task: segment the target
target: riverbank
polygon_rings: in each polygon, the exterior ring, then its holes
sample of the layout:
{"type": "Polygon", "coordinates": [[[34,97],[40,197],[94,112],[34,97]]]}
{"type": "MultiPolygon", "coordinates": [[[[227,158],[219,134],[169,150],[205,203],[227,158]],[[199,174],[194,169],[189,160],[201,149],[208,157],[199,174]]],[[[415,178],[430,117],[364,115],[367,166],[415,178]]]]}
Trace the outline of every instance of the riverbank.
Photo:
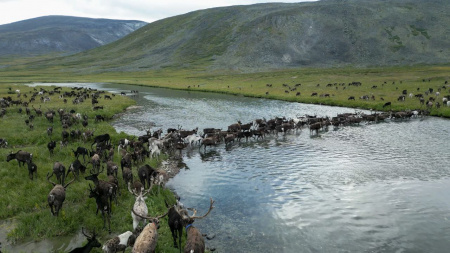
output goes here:
{"type": "Polygon", "coordinates": [[[153,70],[138,72],[118,72],[81,74],[68,72],[63,73],[50,71],[27,71],[26,75],[20,71],[4,72],[0,71],[0,76],[6,77],[1,82],[17,82],[24,83],[33,81],[46,82],[99,82],[128,84],[175,89],[222,93],[252,97],[272,99],[311,104],[316,104],[384,111],[399,111],[421,109],[426,109],[430,111],[429,115],[450,118],[450,107],[443,105],[443,96],[450,96],[450,86],[446,83],[450,78],[450,66],[443,65],[441,66],[419,66],[367,68],[363,69],[355,68],[340,68],[318,69],[306,68],[267,72],[249,73],[195,72],[188,70],[153,70]],[[435,99],[429,109],[425,104],[430,98],[435,99]],[[420,104],[420,93],[424,99],[424,104],[420,104]],[[440,103],[440,108],[436,108],[436,102],[440,103]],[[390,101],[391,106],[383,106],[390,101]],[[405,94],[404,100],[399,98],[405,94]]]}
{"type": "MultiPolygon", "coordinates": [[[[127,191],[119,171],[119,182],[121,194],[118,199],[118,204],[112,206],[111,226],[112,234],[103,228],[103,221],[100,214],[95,215],[96,205],[94,199],[89,198],[89,182],[82,177],[89,175],[90,165],[86,158],[87,172],[68,186],[64,203],[58,217],[52,216],[47,201],[47,195],[53,187],[46,179],[46,174],[52,172],[54,162],[58,161],[64,165],[67,170],[75,159],[73,151],[79,146],[90,148],[93,137],[83,138],[88,131],[93,131],[93,136],[108,133],[111,137],[111,143],[117,145],[119,139],[132,137],[124,133],[117,133],[108,120],[136,103],[132,99],[107,93],[101,93],[97,100],[102,109],[94,110],[89,96],[84,102],[73,103],[74,97],[65,96],[60,98],[61,94],[79,91],[70,88],[42,87],[31,87],[20,85],[0,84],[0,97],[5,98],[9,105],[1,109],[4,115],[0,119],[1,138],[7,141],[7,146],[0,149],[1,164],[0,171],[1,184],[0,189],[3,193],[0,197],[0,219],[12,221],[10,226],[1,228],[3,233],[8,238],[0,238],[3,252],[11,250],[10,244],[19,244],[29,241],[41,241],[50,238],[60,238],[69,244],[71,235],[76,236],[83,226],[91,232],[94,228],[99,235],[99,241],[102,243],[116,235],[132,229],[132,219],[129,211],[136,199],[127,191]],[[6,161],[7,155],[20,150],[32,153],[33,161],[37,166],[37,178],[29,179],[27,166],[19,166],[16,160],[6,161]],[[81,135],[69,135],[67,145],[63,140],[63,129],[58,111],[64,109],[73,125],[66,131],[80,130],[81,135]],[[81,120],[74,120],[77,113],[88,118],[86,127],[82,126],[81,120]],[[56,147],[51,155],[46,145],[51,141],[56,141],[56,147]],[[37,94],[28,107],[16,103],[30,101],[34,94],[41,91],[42,95],[37,94]],[[53,123],[45,115],[53,109],[53,123]],[[95,120],[96,115],[101,115],[107,120],[103,121],[95,120]],[[52,134],[48,135],[46,130],[53,126],[52,134]],[[112,96],[111,100],[105,99],[104,95],[112,96]],[[28,116],[26,112],[27,107],[30,111],[28,116]]],[[[159,194],[155,186],[147,200],[150,215],[157,215],[166,211],[165,201],[175,203],[174,193],[167,189],[161,189],[159,194]]],[[[171,234],[166,221],[163,221],[159,231],[158,252],[178,252],[173,247],[171,234]]],[[[147,159],[138,165],[149,164],[153,167],[173,169],[154,159],[147,159]]],[[[112,161],[120,165],[120,155],[116,153],[112,161]]],[[[66,183],[74,179],[71,173],[66,179],[66,183]]],[[[106,180],[106,173],[102,173],[100,179],[106,180]]],[[[11,252],[18,252],[21,248],[15,248],[11,252]]],[[[134,169],[134,179],[138,178],[134,169]]],[[[57,180],[52,176],[51,181],[57,180]]],[[[47,248],[41,252],[51,250],[47,248]]],[[[102,252],[98,248],[95,252],[102,252]]],[[[80,161],[84,163],[81,156],[80,161]]]]}

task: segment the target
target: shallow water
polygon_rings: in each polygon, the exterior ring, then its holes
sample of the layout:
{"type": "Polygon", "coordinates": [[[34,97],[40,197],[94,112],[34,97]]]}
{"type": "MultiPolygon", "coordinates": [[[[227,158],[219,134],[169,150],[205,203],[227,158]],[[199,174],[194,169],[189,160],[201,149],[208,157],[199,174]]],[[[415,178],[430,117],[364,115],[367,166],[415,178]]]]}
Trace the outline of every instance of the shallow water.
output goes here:
{"type": "MultiPolygon", "coordinates": [[[[450,161],[450,120],[429,117],[402,122],[390,122],[339,128],[320,133],[319,137],[311,137],[308,130],[258,141],[254,140],[235,144],[228,148],[221,146],[204,150],[196,148],[183,150],[184,161],[188,167],[166,185],[179,194],[185,206],[198,208],[200,214],[208,209],[210,196],[215,200],[215,208],[207,218],[195,222],[202,232],[216,234],[216,238],[207,242],[207,246],[216,248],[218,252],[447,252],[450,247],[450,169],[448,165],[450,161]]],[[[149,128],[155,129],[180,126],[184,129],[214,127],[223,129],[239,120],[245,123],[257,118],[281,116],[292,117],[306,114],[324,116],[334,116],[339,113],[356,111],[354,109],[302,104],[215,94],[109,84],[82,84],[87,86],[116,91],[128,90],[140,90],[136,101],[143,107],[129,111],[113,123],[117,130],[139,135],[149,128]]]]}

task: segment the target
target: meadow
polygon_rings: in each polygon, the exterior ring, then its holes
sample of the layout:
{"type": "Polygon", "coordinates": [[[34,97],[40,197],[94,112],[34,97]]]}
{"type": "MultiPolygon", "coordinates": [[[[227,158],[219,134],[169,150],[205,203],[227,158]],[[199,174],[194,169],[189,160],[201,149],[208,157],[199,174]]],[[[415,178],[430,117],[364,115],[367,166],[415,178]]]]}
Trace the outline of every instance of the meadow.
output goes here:
{"type": "Polygon", "coordinates": [[[309,68],[281,70],[268,72],[246,73],[205,71],[201,69],[163,69],[131,72],[78,73],[66,67],[64,71],[60,69],[41,69],[37,66],[33,69],[26,69],[14,68],[0,72],[1,82],[8,83],[49,82],[105,82],[201,91],[208,92],[216,92],[262,98],[283,100],[294,102],[330,105],[383,111],[422,110],[429,110],[431,116],[450,117],[450,107],[442,105],[442,97],[450,95],[450,86],[446,83],[450,78],[450,66],[442,65],[440,66],[382,67],[374,68],[331,68],[325,69],[309,68]],[[426,102],[431,97],[436,99],[432,107],[428,108],[420,103],[417,94],[422,94],[426,102]],[[407,94],[404,101],[397,101],[405,89],[407,94]],[[361,86],[347,85],[353,82],[360,82],[361,86]],[[391,102],[391,106],[382,108],[386,102],[391,102]],[[434,90],[429,95],[425,94],[430,88],[434,90]],[[369,100],[359,98],[363,96],[369,96],[369,100]],[[439,102],[441,107],[437,109],[435,102],[439,102]],[[356,100],[348,100],[352,95],[356,100]],[[310,96],[315,92],[318,96],[310,96]],[[436,97],[436,92],[441,93],[436,97]],[[412,94],[412,99],[408,96],[412,94]]]}
{"type": "MultiPolygon", "coordinates": [[[[118,205],[112,204],[111,224],[112,234],[108,234],[107,229],[103,229],[103,222],[101,214],[95,215],[96,205],[94,198],[88,198],[90,181],[84,179],[89,173],[91,165],[87,166],[86,174],[82,175],[67,188],[65,201],[58,217],[52,216],[47,201],[47,195],[53,187],[46,179],[47,172],[52,172],[54,162],[59,161],[68,169],[70,164],[76,159],[72,150],[80,146],[90,148],[93,139],[86,141],[82,139],[69,137],[68,147],[60,147],[62,127],[58,115],[55,116],[54,123],[49,122],[44,116],[36,116],[32,122],[35,128],[31,129],[24,123],[27,118],[24,107],[12,105],[6,109],[6,113],[0,120],[0,138],[6,139],[8,143],[8,148],[0,148],[0,189],[3,193],[0,197],[0,220],[8,222],[11,226],[7,228],[1,227],[8,230],[8,241],[12,243],[19,243],[31,240],[39,241],[48,238],[78,234],[83,227],[89,231],[95,230],[100,236],[98,240],[102,243],[116,235],[132,229],[132,219],[130,214],[135,198],[126,188],[119,168],[119,180],[121,191],[118,201],[118,205]],[[7,154],[23,150],[33,154],[33,161],[37,166],[38,179],[30,180],[26,166],[19,167],[18,162],[14,160],[6,162],[7,154]],[[50,155],[47,144],[51,140],[57,141],[57,146],[54,150],[54,154],[50,155]],[[53,134],[49,137],[46,130],[49,126],[53,126],[53,134]],[[19,108],[23,108],[23,112],[19,114],[19,108]]],[[[67,111],[74,110],[78,113],[89,115],[88,125],[85,129],[79,122],[70,129],[95,130],[94,135],[109,133],[116,150],[113,161],[120,166],[120,156],[117,152],[117,143],[120,138],[130,137],[123,133],[117,133],[109,122],[94,122],[95,115],[100,114],[109,119],[134,104],[133,100],[124,96],[116,96],[111,100],[100,98],[98,105],[105,106],[103,110],[94,111],[89,100],[77,105],[72,104],[71,99],[65,104],[59,97],[60,93],[49,96],[51,101],[43,103],[38,99],[30,104],[31,115],[36,115],[31,105],[43,111],[63,109],[67,111]]],[[[168,211],[164,202],[175,203],[174,193],[167,189],[163,189],[159,194],[154,186],[146,201],[150,216],[160,215],[168,211]]],[[[167,218],[161,219],[157,252],[178,252],[173,246],[171,233],[167,224],[167,218]]],[[[27,102],[35,88],[22,85],[0,84],[0,97],[6,97],[10,96],[15,100],[19,99],[14,90],[20,90],[22,100],[27,102]],[[28,99],[24,98],[24,94],[28,94],[28,99]]],[[[144,164],[149,164],[153,167],[159,167],[161,160],[147,159],[133,169],[134,179],[138,178],[135,168],[144,164]]],[[[107,175],[104,171],[98,178],[105,180],[107,175]]],[[[71,173],[66,179],[66,183],[74,178],[71,173]]],[[[55,87],[42,87],[50,91],[55,87]]],[[[99,248],[92,252],[102,252],[99,248]]],[[[68,87],[62,91],[71,91],[68,87]]],[[[55,182],[56,178],[52,176],[51,180],[55,182]]]]}

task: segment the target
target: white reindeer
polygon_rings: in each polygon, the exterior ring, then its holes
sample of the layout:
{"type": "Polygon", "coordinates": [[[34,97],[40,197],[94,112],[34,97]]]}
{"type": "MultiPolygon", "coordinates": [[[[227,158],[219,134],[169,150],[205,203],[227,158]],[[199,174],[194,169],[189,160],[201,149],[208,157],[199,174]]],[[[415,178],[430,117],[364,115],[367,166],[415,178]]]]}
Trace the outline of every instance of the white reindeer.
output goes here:
{"type": "Polygon", "coordinates": [[[151,151],[151,155],[150,153],[151,158],[155,158],[154,157],[158,159],[159,155],[160,157],[161,151],[159,147],[156,143],[151,143],[153,144],[150,144],[149,148],[151,151]]]}
{"type": "MultiPolygon", "coordinates": [[[[144,190],[143,186],[140,191],[138,195],[134,189],[132,191],[131,187],[131,183],[129,181],[128,185],[128,189],[136,198],[133,208],[133,210],[137,213],[142,216],[147,216],[148,214],[148,208],[145,202],[146,197],[144,196],[151,190],[153,185],[151,185],[147,191],[144,191],[144,190]]],[[[132,211],[131,214],[133,221],[133,230],[134,228],[134,231],[141,221],[143,221],[145,226],[146,220],[138,216],[136,216],[132,211]]]]}
{"type": "Polygon", "coordinates": [[[199,144],[200,144],[200,143],[202,139],[203,138],[195,134],[191,134],[193,135],[189,135],[183,140],[191,146],[193,146],[199,144]]]}

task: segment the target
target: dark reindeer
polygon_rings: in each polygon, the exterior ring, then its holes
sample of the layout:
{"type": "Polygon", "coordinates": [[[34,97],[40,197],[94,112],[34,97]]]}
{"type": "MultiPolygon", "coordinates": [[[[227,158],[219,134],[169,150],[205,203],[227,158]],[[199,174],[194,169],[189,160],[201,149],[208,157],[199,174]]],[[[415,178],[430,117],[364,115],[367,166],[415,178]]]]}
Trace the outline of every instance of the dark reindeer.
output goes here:
{"type": "Polygon", "coordinates": [[[155,172],[155,169],[150,166],[151,165],[145,164],[145,165],[139,168],[138,173],[139,178],[145,189],[146,187],[147,189],[151,187],[151,183],[152,177],[155,172]]]}
{"type": "Polygon", "coordinates": [[[102,134],[104,135],[99,135],[95,137],[94,136],[94,141],[91,145],[91,150],[93,146],[95,144],[99,145],[97,144],[104,142],[107,144],[109,144],[110,139],[110,135],[108,134],[102,134]]]}
{"type": "Polygon", "coordinates": [[[76,248],[69,252],[70,253],[85,253],[90,252],[93,248],[97,248],[101,247],[101,245],[99,241],[97,240],[95,230],[95,228],[92,234],[93,235],[88,235],[84,232],[84,228],[82,228],[82,234],[87,238],[88,242],[87,244],[82,247],[80,247],[76,248]]]}
{"type": "Polygon", "coordinates": [[[30,160],[31,161],[27,161],[28,168],[29,174],[30,179],[33,180],[35,174],[36,180],[37,178],[37,165],[35,164],[30,160]]]}
{"type": "Polygon", "coordinates": [[[77,158],[69,167],[66,177],[67,177],[70,172],[74,173],[75,177],[78,178],[80,171],[83,175],[85,173],[86,167],[86,166],[81,163],[77,158]]]}
{"type": "Polygon", "coordinates": [[[83,156],[83,160],[85,163],[85,157],[86,155],[89,156],[89,152],[86,148],[82,147],[77,147],[77,149],[75,150],[72,149],[73,152],[76,158],[78,159],[81,154],[83,156]]]}
{"type": "Polygon", "coordinates": [[[98,192],[97,190],[93,190],[90,184],[89,185],[89,192],[90,190],[89,198],[94,198],[96,202],[97,210],[96,209],[96,214],[97,216],[99,210],[101,211],[103,222],[104,220],[104,227],[102,228],[106,228],[106,222],[108,222],[108,232],[111,233],[110,220],[111,210],[111,206],[107,195],[103,195],[98,192]]]}
{"type": "Polygon", "coordinates": [[[96,173],[95,173],[91,169],[91,175],[85,177],[86,180],[92,180],[95,185],[96,186],[94,190],[99,194],[108,198],[108,210],[111,211],[111,205],[112,201],[115,196],[115,185],[112,184],[108,182],[101,180],[98,179],[98,175],[102,173],[103,171],[103,167],[102,170],[96,173]]]}
{"type": "Polygon", "coordinates": [[[170,209],[168,209],[168,224],[172,234],[174,246],[175,248],[179,248],[179,249],[181,253],[181,243],[183,231],[183,226],[182,217],[179,212],[178,210],[180,210],[183,208],[178,199],[177,198],[177,203],[169,208],[169,207],[168,203],[166,201],[166,207],[170,209]],[[178,246],[177,243],[177,238],[178,240],[178,246]]]}
{"type": "Polygon", "coordinates": [[[50,141],[47,145],[47,147],[49,151],[50,155],[53,155],[54,150],[56,146],[56,141],[50,141]]]}
{"type": "Polygon", "coordinates": [[[193,216],[189,216],[185,209],[177,209],[178,213],[181,215],[183,224],[185,228],[187,236],[186,242],[184,250],[185,253],[196,252],[200,253],[205,252],[205,243],[202,235],[198,229],[192,225],[195,220],[205,218],[211,211],[214,207],[214,201],[211,197],[210,201],[210,205],[209,209],[205,215],[201,216],[195,216],[196,212],[195,208],[193,216]]]}
{"type": "Polygon", "coordinates": [[[25,151],[19,150],[18,152],[14,153],[11,152],[11,153],[7,155],[6,161],[8,162],[15,159],[16,160],[17,160],[20,168],[22,162],[22,166],[23,164],[24,166],[27,161],[32,161],[32,153],[27,152],[25,151]]]}

